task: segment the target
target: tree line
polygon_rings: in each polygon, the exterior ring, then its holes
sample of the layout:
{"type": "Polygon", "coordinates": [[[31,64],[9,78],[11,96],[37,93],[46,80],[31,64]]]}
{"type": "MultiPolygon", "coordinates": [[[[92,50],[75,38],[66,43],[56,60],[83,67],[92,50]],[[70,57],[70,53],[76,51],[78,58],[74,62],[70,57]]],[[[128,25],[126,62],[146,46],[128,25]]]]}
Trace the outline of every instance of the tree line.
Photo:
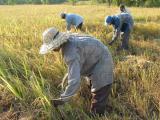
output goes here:
{"type": "MultiPolygon", "coordinates": [[[[118,6],[123,3],[128,6],[136,6],[140,7],[138,6],[153,7],[159,7],[160,5],[160,0],[89,0],[92,1],[94,3],[105,3],[109,5],[109,6],[112,5],[118,5],[118,6]]],[[[0,0],[0,4],[5,4],[3,5],[8,4],[6,5],[15,4],[51,4],[60,3],[67,2],[67,1],[72,3],[73,5],[79,0],[0,0]]],[[[80,0],[78,1],[82,1],[84,0],[80,0]]]]}
{"type": "Polygon", "coordinates": [[[142,7],[140,6],[144,7],[142,6],[147,7],[159,7],[160,5],[160,0],[95,0],[103,3],[108,2],[109,5],[114,4],[118,5],[118,6],[123,3],[124,4],[128,6],[133,6],[142,7]]]}
{"type": "Polygon", "coordinates": [[[65,0],[0,0],[0,4],[6,5],[17,4],[52,4],[65,2],[65,0]]]}

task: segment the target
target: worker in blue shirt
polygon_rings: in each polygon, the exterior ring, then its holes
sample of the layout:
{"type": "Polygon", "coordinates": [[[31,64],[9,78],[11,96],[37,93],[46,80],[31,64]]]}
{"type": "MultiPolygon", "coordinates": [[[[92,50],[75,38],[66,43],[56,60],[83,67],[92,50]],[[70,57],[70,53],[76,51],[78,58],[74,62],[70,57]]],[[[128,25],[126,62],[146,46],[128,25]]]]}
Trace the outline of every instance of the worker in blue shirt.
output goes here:
{"type": "Polygon", "coordinates": [[[117,40],[119,36],[121,36],[122,42],[121,46],[118,47],[117,50],[118,51],[123,49],[128,50],[129,47],[128,43],[129,45],[129,41],[130,33],[133,27],[133,19],[131,15],[127,13],[122,13],[120,14],[111,16],[107,16],[105,19],[105,24],[108,25],[112,25],[114,29],[114,33],[112,39],[112,41],[108,44],[111,45],[115,42],[113,41],[116,41],[117,40]]]}
{"type": "Polygon", "coordinates": [[[81,30],[83,25],[84,19],[83,21],[83,17],[77,14],[69,13],[61,13],[61,17],[63,20],[64,18],[66,22],[66,26],[68,33],[71,29],[71,26],[73,26],[77,29],[80,29],[81,30]]]}

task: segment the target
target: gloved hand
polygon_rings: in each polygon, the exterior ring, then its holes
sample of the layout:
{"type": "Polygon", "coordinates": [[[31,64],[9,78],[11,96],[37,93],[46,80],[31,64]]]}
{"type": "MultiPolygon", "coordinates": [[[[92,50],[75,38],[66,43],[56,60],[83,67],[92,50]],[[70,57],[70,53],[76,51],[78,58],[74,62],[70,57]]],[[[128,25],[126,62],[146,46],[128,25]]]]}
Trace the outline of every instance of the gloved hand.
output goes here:
{"type": "Polygon", "coordinates": [[[66,103],[60,98],[57,99],[55,99],[51,100],[51,104],[55,107],[59,107],[57,106],[62,105],[66,103]]]}
{"type": "Polygon", "coordinates": [[[68,29],[67,32],[67,33],[71,33],[68,29]]]}

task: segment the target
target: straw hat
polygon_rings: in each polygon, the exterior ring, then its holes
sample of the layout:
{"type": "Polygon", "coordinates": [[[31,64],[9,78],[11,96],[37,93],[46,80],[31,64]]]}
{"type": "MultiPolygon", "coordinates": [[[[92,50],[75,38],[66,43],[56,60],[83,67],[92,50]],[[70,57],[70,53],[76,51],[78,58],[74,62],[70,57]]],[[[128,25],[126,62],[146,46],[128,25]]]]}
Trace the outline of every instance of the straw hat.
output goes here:
{"type": "Polygon", "coordinates": [[[68,41],[69,37],[69,34],[60,32],[55,28],[53,27],[51,28],[50,28],[44,31],[42,35],[43,37],[43,43],[40,49],[39,53],[41,54],[45,54],[52,50],[53,50],[59,47],[64,43],[68,41]]]}

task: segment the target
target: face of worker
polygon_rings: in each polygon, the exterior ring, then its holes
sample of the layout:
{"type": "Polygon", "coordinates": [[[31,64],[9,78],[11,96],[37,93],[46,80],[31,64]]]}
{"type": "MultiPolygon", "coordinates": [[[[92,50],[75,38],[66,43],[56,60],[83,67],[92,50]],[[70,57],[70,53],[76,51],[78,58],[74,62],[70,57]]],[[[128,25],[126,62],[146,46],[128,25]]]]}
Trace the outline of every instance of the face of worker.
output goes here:
{"type": "Polygon", "coordinates": [[[120,9],[121,12],[124,12],[125,10],[122,6],[120,9]]]}

